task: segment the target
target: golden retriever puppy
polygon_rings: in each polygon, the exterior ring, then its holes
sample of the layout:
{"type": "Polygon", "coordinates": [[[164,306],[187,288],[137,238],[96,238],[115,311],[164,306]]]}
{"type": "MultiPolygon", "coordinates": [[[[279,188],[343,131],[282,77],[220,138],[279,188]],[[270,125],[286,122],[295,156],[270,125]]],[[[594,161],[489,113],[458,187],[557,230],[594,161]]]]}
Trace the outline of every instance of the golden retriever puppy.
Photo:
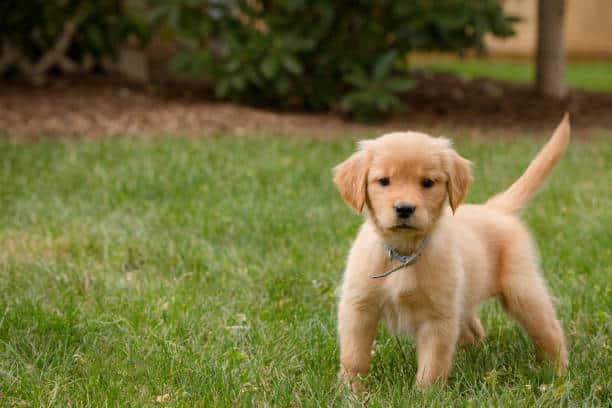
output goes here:
{"type": "Polygon", "coordinates": [[[416,387],[423,388],[448,377],[456,344],[477,343],[485,334],[478,315],[478,305],[488,298],[498,297],[507,313],[520,323],[543,355],[550,360],[560,375],[565,371],[568,361],[563,331],[558,320],[545,283],[538,269],[538,261],[530,234],[517,215],[544,181],[567,147],[571,135],[567,113],[550,140],[534,159],[525,172],[511,187],[480,205],[461,205],[471,180],[471,163],[454,151],[449,140],[415,132],[390,133],[375,139],[360,142],[358,151],[334,169],[334,181],[347,204],[358,212],[365,212],[365,219],[349,253],[341,289],[338,312],[338,325],[341,356],[340,376],[359,391],[359,376],[368,373],[372,346],[379,320],[384,320],[391,331],[398,334],[410,334],[415,337],[417,353],[416,387]]]}

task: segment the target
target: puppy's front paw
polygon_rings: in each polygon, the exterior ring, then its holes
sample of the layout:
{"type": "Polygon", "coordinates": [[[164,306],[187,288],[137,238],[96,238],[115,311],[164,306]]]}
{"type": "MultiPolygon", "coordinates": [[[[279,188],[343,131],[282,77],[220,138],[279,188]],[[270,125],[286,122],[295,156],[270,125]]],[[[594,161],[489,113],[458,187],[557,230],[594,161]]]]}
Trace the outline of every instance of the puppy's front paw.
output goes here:
{"type": "Polygon", "coordinates": [[[426,378],[417,378],[415,384],[415,388],[419,391],[425,391],[439,387],[443,387],[446,382],[446,378],[434,378],[428,377],[426,378]]]}
{"type": "Polygon", "coordinates": [[[352,373],[341,367],[338,373],[338,378],[340,382],[346,386],[351,388],[352,392],[357,396],[362,395],[365,390],[365,386],[363,377],[359,374],[352,373]]]}

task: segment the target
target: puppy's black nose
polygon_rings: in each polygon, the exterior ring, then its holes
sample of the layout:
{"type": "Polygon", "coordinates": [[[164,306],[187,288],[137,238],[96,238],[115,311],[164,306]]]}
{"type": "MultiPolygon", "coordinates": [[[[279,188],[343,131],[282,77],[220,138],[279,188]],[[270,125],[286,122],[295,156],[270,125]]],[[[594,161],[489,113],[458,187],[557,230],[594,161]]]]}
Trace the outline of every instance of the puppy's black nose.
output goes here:
{"type": "Polygon", "coordinates": [[[408,218],[415,212],[416,208],[416,206],[409,204],[402,203],[397,205],[396,204],[395,209],[396,213],[399,218],[408,218]]]}

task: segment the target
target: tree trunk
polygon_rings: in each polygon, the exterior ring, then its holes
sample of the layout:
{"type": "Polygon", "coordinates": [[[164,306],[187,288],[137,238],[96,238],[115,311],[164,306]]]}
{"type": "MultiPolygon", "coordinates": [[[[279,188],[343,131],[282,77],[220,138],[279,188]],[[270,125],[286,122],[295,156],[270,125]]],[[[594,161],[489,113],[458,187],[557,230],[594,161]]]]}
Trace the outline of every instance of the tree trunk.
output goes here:
{"type": "Polygon", "coordinates": [[[563,30],[566,0],[538,0],[538,27],[536,81],[538,92],[542,95],[558,99],[563,98],[567,93],[567,86],[565,80],[565,54],[563,30]]]}

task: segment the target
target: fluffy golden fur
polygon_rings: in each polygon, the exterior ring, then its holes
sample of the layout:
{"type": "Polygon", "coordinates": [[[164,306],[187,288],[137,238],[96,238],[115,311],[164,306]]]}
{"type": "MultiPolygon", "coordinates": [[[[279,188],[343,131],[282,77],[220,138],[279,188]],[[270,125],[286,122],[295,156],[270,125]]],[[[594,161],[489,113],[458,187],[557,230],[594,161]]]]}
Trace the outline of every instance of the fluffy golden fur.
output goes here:
{"type": "Polygon", "coordinates": [[[461,205],[471,180],[471,163],[457,154],[448,140],[414,132],[393,133],[360,143],[358,151],[334,169],[334,180],[345,202],[357,211],[365,213],[365,219],[349,253],[341,290],[338,312],[338,325],[341,354],[341,375],[357,392],[360,387],[359,376],[368,372],[372,345],[379,320],[384,320],[392,332],[415,336],[417,353],[417,386],[422,388],[447,378],[456,344],[476,343],[484,337],[484,331],[478,315],[478,305],[492,296],[500,300],[506,312],[521,324],[544,357],[550,360],[560,375],[566,370],[568,360],[563,331],[557,318],[545,283],[539,271],[533,242],[527,229],[517,214],[543,182],[565,150],[569,140],[569,120],[567,114],[550,139],[525,172],[510,188],[480,205],[461,205]],[[411,254],[425,236],[430,238],[417,262],[382,279],[370,279],[369,275],[378,274],[397,264],[386,255],[384,242],[405,254],[411,254]],[[411,206],[412,214],[401,217],[397,206],[411,206]]]}

